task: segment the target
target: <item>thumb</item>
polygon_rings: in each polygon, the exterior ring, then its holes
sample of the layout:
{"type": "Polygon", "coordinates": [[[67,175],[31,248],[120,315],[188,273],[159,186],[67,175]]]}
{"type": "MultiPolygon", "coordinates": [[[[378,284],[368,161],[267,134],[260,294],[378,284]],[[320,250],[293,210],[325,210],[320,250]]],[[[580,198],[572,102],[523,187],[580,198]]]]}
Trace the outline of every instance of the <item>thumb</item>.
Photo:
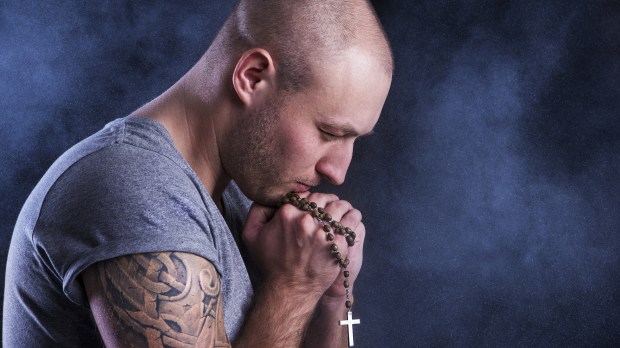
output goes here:
{"type": "Polygon", "coordinates": [[[242,234],[242,239],[246,245],[254,243],[263,227],[267,223],[273,218],[277,209],[276,208],[264,206],[256,203],[253,203],[249,211],[247,216],[245,225],[242,234]]]}

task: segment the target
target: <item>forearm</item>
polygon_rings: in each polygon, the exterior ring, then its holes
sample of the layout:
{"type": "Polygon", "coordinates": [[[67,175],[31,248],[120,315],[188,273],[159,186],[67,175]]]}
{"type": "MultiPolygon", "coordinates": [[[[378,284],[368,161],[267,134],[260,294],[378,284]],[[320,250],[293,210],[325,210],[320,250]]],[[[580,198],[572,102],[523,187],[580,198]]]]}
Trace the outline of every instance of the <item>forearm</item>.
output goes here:
{"type": "Polygon", "coordinates": [[[345,319],[347,311],[344,305],[345,298],[330,298],[324,295],[319,302],[311,322],[308,328],[304,346],[306,348],[337,347],[348,347],[347,334],[346,326],[340,326],[339,321],[345,319]]]}
{"type": "Polygon", "coordinates": [[[254,304],[247,316],[242,329],[233,346],[237,348],[266,347],[301,347],[303,340],[317,303],[320,297],[319,293],[308,292],[308,289],[273,284],[271,285],[266,284],[256,293],[254,304]]]}

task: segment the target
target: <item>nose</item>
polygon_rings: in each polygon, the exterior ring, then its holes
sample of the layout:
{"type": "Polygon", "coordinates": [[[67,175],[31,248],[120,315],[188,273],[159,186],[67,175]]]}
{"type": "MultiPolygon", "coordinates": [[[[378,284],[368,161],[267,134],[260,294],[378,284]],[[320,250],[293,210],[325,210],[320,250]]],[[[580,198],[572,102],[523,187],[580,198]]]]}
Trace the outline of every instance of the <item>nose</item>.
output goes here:
{"type": "Polygon", "coordinates": [[[353,150],[353,142],[345,146],[341,146],[341,148],[332,148],[317,162],[316,167],[317,172],[324,178],[326,178],[332,185],[341,185],[345,180],[347,171],[351,162],[353,150]]]}

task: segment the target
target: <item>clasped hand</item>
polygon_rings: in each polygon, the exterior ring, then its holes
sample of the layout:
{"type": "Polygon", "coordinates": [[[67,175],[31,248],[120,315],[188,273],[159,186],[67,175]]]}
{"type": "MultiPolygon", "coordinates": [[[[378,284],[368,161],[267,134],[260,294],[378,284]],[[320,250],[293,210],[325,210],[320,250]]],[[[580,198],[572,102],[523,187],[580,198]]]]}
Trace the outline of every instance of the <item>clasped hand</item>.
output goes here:
{"type": "MultiPolygon", "coordinates": [[[[293,288],[303,293],[339,298],[345,297],[344,278],[339,265],[329,249],[331,242],[327,242],[326,235],[317,219],[308,213],[288,204],[278,209],[254,204],[250,209],[243,232],[243,240],[249,251],[252,260],[256,262],[266,282],[274,286],[283,286],[293,288]]],[[[350,248],[342,235],[335,234],[335,242],[343,258],[348,258],[350,263],[347,269],[350,273],[349,282],[352,287],[361,267],[365,231],[361,212],[353,208],[349,202],[341,200],[333,194],[309,193],[298,194],[317,204],[335,219],[356,232],[356,243],[350,248]]]]}

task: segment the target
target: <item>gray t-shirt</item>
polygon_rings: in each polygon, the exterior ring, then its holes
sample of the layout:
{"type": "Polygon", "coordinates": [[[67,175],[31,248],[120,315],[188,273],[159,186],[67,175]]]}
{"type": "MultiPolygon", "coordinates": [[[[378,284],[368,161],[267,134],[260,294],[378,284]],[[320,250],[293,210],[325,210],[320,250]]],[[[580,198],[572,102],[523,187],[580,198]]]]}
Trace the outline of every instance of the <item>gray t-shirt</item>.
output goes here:
{"type": "Polygon", "coordinates": [[[53,164],[32,192],[22,209],[14,230],[7,263],[3,326],[3,340],[6,347],[64,346],[71,347],[88,347],[102,345],[78,274],[96,262],[124,255],[149,252],[174,251],[193,253],[211,261],[221,275],[225,327],[230,340],[235,339],[252,296],[252,289],[246,268],[236,244],[250,203],[234,183],[230,184],[223,197],[225,217],[220,212],[196,175],[177,150],[169,134],[161,124],[148,119],[128,117],[113,121],[100,131],[72,147],[53,164]]]}

